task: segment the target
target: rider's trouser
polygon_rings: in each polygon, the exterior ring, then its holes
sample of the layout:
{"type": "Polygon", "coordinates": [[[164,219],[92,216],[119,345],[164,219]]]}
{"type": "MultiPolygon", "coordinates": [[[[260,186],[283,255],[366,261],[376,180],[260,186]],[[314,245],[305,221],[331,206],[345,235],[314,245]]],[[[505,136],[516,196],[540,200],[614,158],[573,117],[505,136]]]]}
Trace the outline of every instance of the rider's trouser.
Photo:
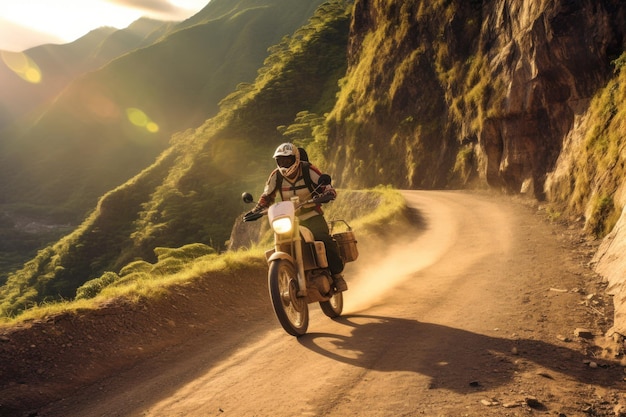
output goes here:
{"type": "Polygon", "coordinates": [[[340,256],[338,245],[331,236],[329,230],[328,225],[323,215],[316,215],[299,223],[311,230],[314,236],[315,240],[324,242],[326,249],[327,258],[331,275],[340,274],[344,268],[344,264],[340,256]]]}

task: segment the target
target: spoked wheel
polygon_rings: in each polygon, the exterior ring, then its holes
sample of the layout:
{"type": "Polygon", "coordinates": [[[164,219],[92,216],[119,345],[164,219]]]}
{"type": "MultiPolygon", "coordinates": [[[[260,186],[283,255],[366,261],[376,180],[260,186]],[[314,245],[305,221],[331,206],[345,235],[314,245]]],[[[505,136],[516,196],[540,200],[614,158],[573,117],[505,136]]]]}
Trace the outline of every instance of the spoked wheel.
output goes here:
{"type": "Polygon", "coordinates": [[[321,308],[325,315],[331,318],[335,318],[340,316],[342,312],[343,308],[343,292],[338,292],[333,295],[328,301],[324,301],[319,303],[321,308]]]}
{"type": "Polygon", "coordinates": [[[270,295],[274,311],[280,323],[286,332],[297,337],[305,334],[308,328],[309,319],[308,306],[304,298],[297,298],[297,276],[294,266],[288,261],[283,259],[279,259],[271,263],[268,278],[268,283],[270,295]]]}

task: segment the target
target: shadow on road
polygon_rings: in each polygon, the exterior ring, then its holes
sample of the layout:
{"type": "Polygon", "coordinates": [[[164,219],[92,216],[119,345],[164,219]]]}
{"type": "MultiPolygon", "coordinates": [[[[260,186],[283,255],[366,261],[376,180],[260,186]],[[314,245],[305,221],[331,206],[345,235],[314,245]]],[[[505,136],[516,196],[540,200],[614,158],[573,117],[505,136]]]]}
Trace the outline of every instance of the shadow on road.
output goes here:
{"type": "Polygon", "coordinates": [[[384,372],[415,372],[432,378],[429,388],[442,388],[461,393],[473,392],[482,387],[493,388],[507,383],[519,372],[535,365],[539,367],[535,372],[547,378],[562,378],[556,374],[561,374],[581,383],[598,385],[606,387],[613,386],[623,377],[621,368],[617,363],[605,362],[602,368],[592,369],[583,361],[590,359],[574,349],[537,340],[497,338],[440,325],[396,318],[357,314],[340,317],[336,321],[352,328],[351,334],[346,336],[324,333],[310,333],[297,339],[301,345],[323,356],[359,367],[384,372]]]}

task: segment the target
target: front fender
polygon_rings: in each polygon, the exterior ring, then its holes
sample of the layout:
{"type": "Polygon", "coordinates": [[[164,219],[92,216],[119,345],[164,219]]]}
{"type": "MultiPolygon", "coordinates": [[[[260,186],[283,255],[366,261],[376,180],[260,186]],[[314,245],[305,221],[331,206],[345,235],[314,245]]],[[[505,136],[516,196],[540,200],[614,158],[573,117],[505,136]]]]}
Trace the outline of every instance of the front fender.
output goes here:
{"type": "Polygon", "coordinates": [[[296,264],[295,260],[292,256],[285,252],[273,252],[267,259],[268,264],[272,263],[273,261],[281,259],[286,260],[290,262],[295,266],[296,264]]]}

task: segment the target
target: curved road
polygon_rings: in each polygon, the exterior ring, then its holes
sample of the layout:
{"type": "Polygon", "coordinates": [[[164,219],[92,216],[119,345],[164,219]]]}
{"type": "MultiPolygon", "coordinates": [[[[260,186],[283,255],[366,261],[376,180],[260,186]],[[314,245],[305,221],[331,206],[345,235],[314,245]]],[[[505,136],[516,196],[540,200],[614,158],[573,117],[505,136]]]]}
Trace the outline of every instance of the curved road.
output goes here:
{"type": "Polygon", "coordinates": [[[346,294],[344,316],[336,321],[328,320],[314,304],[308,334],[298,339],[286,335],[275,321],[266,332],[258,332],[251,340],[231,339],[183,359],[187,368],[194,371],[194,378],[183,381],[176,380],[178,373],[167,371],[168,362],[156,361],[157,373],[133,389],[100,396],[97,401],[75,409],[65,408],[66,415],[95,416],[440,416],[528,415],[529,408],[575,415],[584,407],[583,398],[613,392],[615,380],[613,368],[590,373],[578,343],[557,340],[556,335],[567,334],[584,323],[586,311],[579,308],[582,296],[574,292],[553,291],[549,288],[573,289],[587,273],[581,263],[559,239],[555,231],[530,209],[507,198],[477,193],[406,191],[406,199],[419,215],[421,232],[406,245],[374,247],[372,242],[360,242],[361,259],[348,265],[346,275],[350,289],[346,294]]]}

